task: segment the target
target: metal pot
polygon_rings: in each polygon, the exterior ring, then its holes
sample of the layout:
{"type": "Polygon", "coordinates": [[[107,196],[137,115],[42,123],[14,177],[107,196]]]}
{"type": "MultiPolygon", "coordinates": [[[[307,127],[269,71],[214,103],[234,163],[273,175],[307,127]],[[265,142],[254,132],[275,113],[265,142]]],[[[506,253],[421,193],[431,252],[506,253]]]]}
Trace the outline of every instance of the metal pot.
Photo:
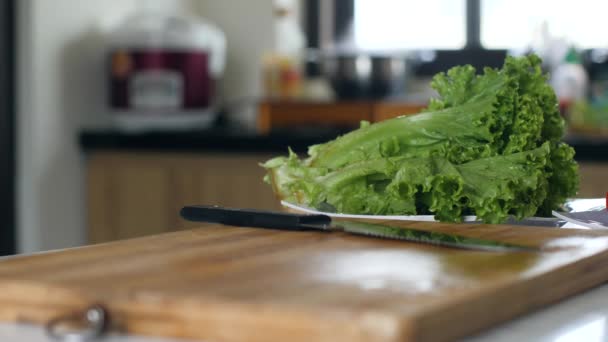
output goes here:
{"type": "Polygon", "coordinates": [[[339,99],[379,99],[404,95],[409,72],[409,63],[406,56],[401,55],[354,53],[336,53],[330,54],[326,53],[318,55],[321,72],[330,82],[334,91],[339,99]]]}

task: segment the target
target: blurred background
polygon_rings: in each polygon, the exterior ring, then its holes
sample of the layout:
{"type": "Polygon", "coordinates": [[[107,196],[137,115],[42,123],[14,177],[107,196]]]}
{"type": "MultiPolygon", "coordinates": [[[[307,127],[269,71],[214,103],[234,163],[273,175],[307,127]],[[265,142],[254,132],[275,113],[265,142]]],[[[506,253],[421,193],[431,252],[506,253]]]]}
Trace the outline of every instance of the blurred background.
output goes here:
{"type": "Polygon", "coordinates": [[[264,172],[257,164],[288,149],[304,154],[308,145],[324,142],[358,126],[361,120],[375,121],[418,112],[434,94],[428,83],[434,74],[460,64],[499,67],[506,56],[533,52],[541,55],[568,125],[566,140],[576,149],[581,168],[582,182],[579,197],[603,197],[607,191],[608,157],[608,35],[603,27],[608,2],[599,0],[558,1],[486,0],[265,0],[247,1],[227,0],[4,0],[0,6],[0,253],[32,252],[115,240],[191,227],[176,216],[181,205],[199,203],[277,209],[280,205],[262,179],[264,172]]]}

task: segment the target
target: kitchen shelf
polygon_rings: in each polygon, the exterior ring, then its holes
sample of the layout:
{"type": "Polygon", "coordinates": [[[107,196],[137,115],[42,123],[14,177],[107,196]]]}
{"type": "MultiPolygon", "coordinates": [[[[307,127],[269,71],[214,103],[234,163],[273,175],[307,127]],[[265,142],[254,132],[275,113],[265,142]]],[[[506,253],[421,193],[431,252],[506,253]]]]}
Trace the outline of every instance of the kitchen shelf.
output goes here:
{"type": "Polygon", "coordinates": [[[258,132],[264,134],[279,129],[304,126],[319,126],[358,127],[362,120],[376,122],[402,115],[414,114],[420,112],[426,105],[413,102],[389,101],[360,101],[326,102],[286,101],[264,101],[259,104],[259,113],[257,123],[258,132]]]}

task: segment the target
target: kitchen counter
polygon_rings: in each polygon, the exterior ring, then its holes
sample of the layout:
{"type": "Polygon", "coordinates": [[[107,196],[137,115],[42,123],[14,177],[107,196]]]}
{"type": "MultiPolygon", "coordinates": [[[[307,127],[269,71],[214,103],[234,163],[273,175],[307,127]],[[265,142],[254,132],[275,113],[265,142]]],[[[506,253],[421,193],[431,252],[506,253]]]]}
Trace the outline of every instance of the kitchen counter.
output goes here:
{"type": "MultiPolygon", "coordinates": [[[[561,302],[545,309],[501,325],[482,333],[462,340],[469,342],[497,342],[518,341],[561,342],[578,341],[593,342],[608,341],[608,285],[607,284],[561,302]]],[[[0,341],[49,342],[55,341],[45,336],[43,328],[20,324],[10,324],[2,323],[0,327],[0,341]]],[[[187,340],[167,339],[113,334],[99,342],[174,342],[187,340]]]]}
{"type": "MultiPolygon", "coordinates": [[[[178,132],[130,133],[121,132],[116,130],[93,130],[83,131],[78,138],[83,151],[107,150],[122,151],[211,152],[246,152],[260,153],[269,152],[283,154],[287,152],[287,147],[291,147],[295,152],[306,152],[308,146],[329,141],[344,133],[348,132],[348,128],[341,129],[325,127],[294,129],[279,131],[267,134],[260,134],[235,128],[219,127],[214,129],[178,132]]],[[[608,138],[591,138],[583,136],[568,136],[564,139],[576,150],[576,160],[581,161],[608,161],[608,138]]]]}

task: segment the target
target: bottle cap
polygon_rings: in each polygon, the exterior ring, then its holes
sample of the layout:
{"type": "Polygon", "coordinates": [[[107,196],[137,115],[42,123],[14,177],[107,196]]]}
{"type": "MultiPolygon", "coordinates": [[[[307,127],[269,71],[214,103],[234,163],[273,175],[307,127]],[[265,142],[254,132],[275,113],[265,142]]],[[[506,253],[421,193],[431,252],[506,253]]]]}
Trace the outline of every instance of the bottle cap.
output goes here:
{"type": "Polygon", "coordinates": [[[570,47],[564,59],[564,62],[568,64],[581,64],[581,61],[579,56],[575,48],[574,47],[570,47]]]}

